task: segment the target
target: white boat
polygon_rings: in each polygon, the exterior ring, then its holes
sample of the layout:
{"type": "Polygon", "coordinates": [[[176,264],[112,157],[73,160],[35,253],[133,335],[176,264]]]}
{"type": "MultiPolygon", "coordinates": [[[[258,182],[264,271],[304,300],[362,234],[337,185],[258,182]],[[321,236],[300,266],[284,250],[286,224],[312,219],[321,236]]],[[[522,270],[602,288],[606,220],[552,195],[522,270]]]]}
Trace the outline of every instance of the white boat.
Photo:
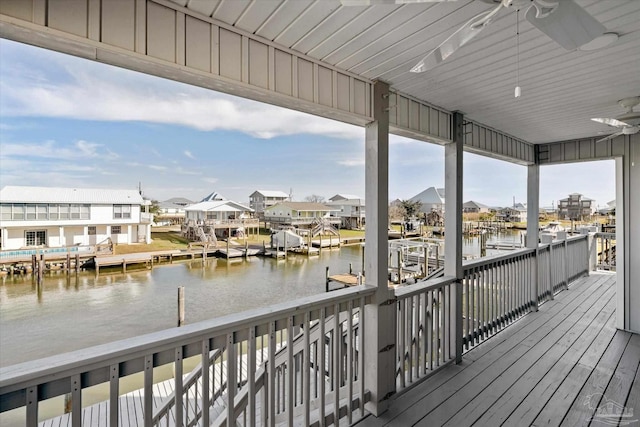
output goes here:
{"type": "Polygon", "coordinates": [[[540,236],[547,235],[551,235],[555,240],[557,237],[558,232],[560,232],[567,231],[565,230],[567,229],[558,222],[550,222],[549,224],[540,230],[540,236]]]}

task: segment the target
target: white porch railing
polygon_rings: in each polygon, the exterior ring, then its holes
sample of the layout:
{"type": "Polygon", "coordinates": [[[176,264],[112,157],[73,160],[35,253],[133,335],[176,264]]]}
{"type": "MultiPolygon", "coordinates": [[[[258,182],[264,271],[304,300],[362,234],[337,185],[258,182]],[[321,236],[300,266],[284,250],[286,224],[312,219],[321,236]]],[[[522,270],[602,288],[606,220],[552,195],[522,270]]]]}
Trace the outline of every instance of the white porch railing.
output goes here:
{"type": "Polygon", "coordinates": [[[455,278],[447,277],[429,280],[411,286],[396,288],[395,293],[397,301],[396,362],[396,390],[400,391],[422,380],[441,367],[456,359],[451,341],[456,338],[450,319],[456,304],[452,300],[452,295],[461,295],[462,328],[462,349],[467,351],[483,342],[539,305],[566,287],[568,282],[589,272],[588,255],[589,240],[585,234],[544,245],[540,245],[538,249],[524,249],[500,255],[467,262],[463,267],[464,277],[458,285],[455,278]],[[535,258],[538,258],[538,281],[534,279],[535,258]],[[461,286],[462,292],[454,292],[455,286],[461,286]]]}
{"type": "MultiPolygon", "coordinates": [[[[359,286],[195,324],[0,369],[0,412],[22,407],[26,409],[26,426],[37,426],[39,402],[61,395],[70,395],[73,427],[82,425],[82,390],[103,383],[108,390],[108,420],[116,420],[122,414],[119,402],[120,378],[142,372],[140,386],[143,390],[143,410],[138,421],[147,425],[173,425],[182,426],[235,424],[252,425],[333,424],[345,417],[350,424],[355,417],[364,415],[364,405],[370,397],[364,380],[364,350],[367,331],[362,313],[376,289],[371,287],[359,286]],[[166,365],[174,371],[174,392],[159,404],[153,397],[154,369],[166,365]],[[205,368],[184,376],[184,360],[195,356],[205,368]]],[[[464,263],[462,279],[443,277],[394,290],[398,326],[395,330],[396,373],[396,391],[400,391],[420,381],[457,358],[456,350],[468,351],[547,300],[574,278],[589,272],[589,237],[584,235],[530,249],[464,263]]]]}
{"type": "Polygon", "coordinates": [[[360,349],[364,347],[364,324],[359,317],[375,288],[361,286],[185,326],[0,369],[0,412],[22,407],[26,408],[26,426],[37,426],[39,402],[53,397],[71,394],[72,426],[82,426],[82,393],[84,389],[100,384],[109,385],[109,420],[119,420],[119,386],[121,377],[142,372],[144,425],[197,425],[223,424],[228,420],[241,421],[249,425],[274,425],[280,422],[291,424],[294,417],[301,417],[307,426],[321,418],[327,424],[344,415],[351,419],[353,407],[359,407],[362,415],[367,397],[362,379],[364,366],[360,349]],[[169,364],[174,371],[175,383],[172,403],[153,412],[154,368],[169,364]],[[219,369],[204,369],[197,375],[183,376],[183,360],[192,357],[200,357],[202,365],[211,367],[217,363],[221,364],[219,369]],[[258,369],[257,350],[266,349],[267,356],[263,368],[258,369]],[[219,415],[213,409],[212,402],[219,402],[223,391],[224,407],[219,415]],[[284,343],[284,351],[277,352],[284,343]]]}

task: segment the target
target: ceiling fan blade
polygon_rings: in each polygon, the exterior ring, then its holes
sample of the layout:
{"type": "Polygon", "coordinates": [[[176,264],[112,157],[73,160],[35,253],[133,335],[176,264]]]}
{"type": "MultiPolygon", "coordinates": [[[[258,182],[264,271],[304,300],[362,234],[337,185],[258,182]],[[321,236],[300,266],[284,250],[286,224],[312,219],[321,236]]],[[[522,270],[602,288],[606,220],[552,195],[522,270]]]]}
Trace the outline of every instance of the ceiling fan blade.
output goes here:
{"type": "Polygon", "coordinates": [[[490,11],[479,14],[474,17],[466,23],[439,45],[431,51],[417,64],[409,71],[414,73],[418,73],[426,71],[434,67],[445,60],[458,49],[463,46],[478,34],[486,26],[490,23],[492,18],[499,12],[503,5],[501,2],[497,7],[490,11]]]}
{"type": "Polygon", "coordinates": [[[390,5],[396,4],[419,3],[443,2],[456,1],[458,0],[340,0],[343,6],[367,6],[379,4],[392,4],[390,5]]]}
{"type": "Polygon", "coordinates": [[[610,118],[592,118],[591,120],[611,126],[616,127],[621,127],[630,126],[630,124],[624,122],[616,119],[610,118]]]}
{"type": "Polygon", "coordinates": [[[620,135],[623,135],[623,133],[622,131],[610,135],[606,137],[596,141],[596,143],[599,143],[616,137],[620,135]]]}
{"type": "Polygon", "coordinates": [[[558,0],[556,6],[550,9],[542,6],[534,1],[533,5],[529,8],[525,14],[525,19],[565,49],[569,51],[574,50],[587,43],[606,32],[606,27],[593,17],[581,7],[572,0],[558,0]]]}

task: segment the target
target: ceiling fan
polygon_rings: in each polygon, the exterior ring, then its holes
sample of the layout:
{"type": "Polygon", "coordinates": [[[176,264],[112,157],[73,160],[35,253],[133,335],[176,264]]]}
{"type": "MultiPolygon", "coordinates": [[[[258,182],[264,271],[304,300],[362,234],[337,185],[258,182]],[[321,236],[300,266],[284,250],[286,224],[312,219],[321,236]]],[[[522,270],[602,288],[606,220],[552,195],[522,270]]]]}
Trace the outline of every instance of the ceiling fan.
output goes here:
{"type": "MultiPolygon", "coordinates": [[[[567,50],[574,50],[603,35],[606,29],[603,25],[572,0],[478,0],[488,4],[497,5],[493,9],[476,15],[453,33],[443,42],[430,52],[417,64],[410,71],[416,73],[424,72],[434,67],[443,61],[481,32],[502,10],[511,7],[518,9],[529,6],[524,17],[533,25],[567,50]]],[[[457,1],[455,0],[340,0],[344,6],[386,4],[394,4],[457,1]]]]}
{"type": "Polygon", "coordinates": [[[618,101],[619,105],[627,110],[625,113],[615,118],[592,118],[591,120],[611,126],[619,129],[619,131],[595,142],[597,143],[611,139],[620,135],[629,135],[637,133],[640,131],[640,112],[632,110],[636,105],[640,104],[640,96],[635,96],[622,99],[618,101]]]}

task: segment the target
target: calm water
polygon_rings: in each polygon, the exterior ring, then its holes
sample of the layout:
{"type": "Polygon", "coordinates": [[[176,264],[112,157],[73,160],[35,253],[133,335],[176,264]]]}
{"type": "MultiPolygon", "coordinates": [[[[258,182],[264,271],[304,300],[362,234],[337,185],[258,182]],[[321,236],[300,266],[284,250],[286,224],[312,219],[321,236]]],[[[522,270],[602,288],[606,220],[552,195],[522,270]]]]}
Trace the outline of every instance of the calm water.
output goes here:
{"type": "MultiPolygon", "coordinates": [[[[31,276],[2,277],[0,288],[0,367],[174,327],[177,320],[177,287],[185,285],[186,322],[191,323],[325,292],[325,268],[329,266],[331,274],[348,272],[350,262],[354,271],[361,271],[362,247],[357,245],[330,250],[323,250],[320,256],[290,256],[286,261],[259,257],[233,261],[211,258],[204,263],[200,260],[155,266],[152,270],[129,271],[124,275],[116,271],[95,277],[94,272],[84,272],[68,278],[64,272],[45,276],[43,291],[38,295],[31,276]]],[[[464,255],[479,255],[478,238],[464,239],[464,255]]],[[[510,233],[499,236],[490,236],[489,240],[519,241],[519,233],[510,233]]]]}

